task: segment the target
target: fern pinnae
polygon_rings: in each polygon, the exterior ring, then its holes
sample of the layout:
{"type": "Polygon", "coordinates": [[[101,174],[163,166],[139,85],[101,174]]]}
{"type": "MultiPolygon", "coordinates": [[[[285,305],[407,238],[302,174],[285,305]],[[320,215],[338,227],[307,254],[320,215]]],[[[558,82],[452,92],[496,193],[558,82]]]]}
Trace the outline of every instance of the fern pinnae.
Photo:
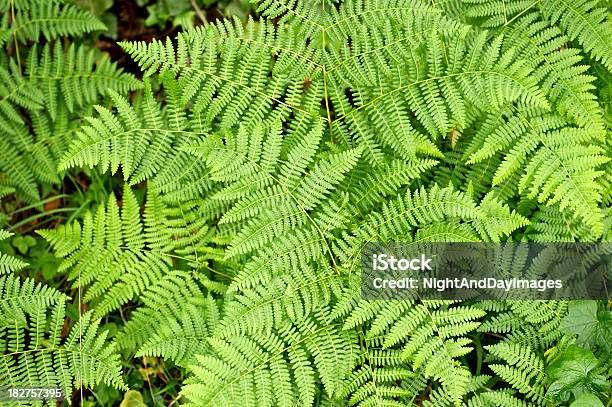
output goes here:
{"type": "Polygon", "coordinates": [[[41,34],[49,41],[61,36],[72,36],[93,31],[103,30],[107,27],[91,14],[71,4],[67,4],[62,0],[32,0],[27,2],[10,2],[10,7],[8,1],[1,9],[4,15],[8,16],[9,7],[14,14],[14,19],[9,23],[6,17],[2,20],[2,28],[7,29],[10,35],[22,42],[29,40],[38,40],[41,34]]]}
{"type": "MultiPolygon", "coordinates": [[[[608,166],[606,91],[599,89],[607,79],[608,47],[601,42],[609,21],[599,3],[580,0],[570,11],[568,1],[449,0],[442,2],[415,0],[276,1],[257,1],[257,18],[224,19],[185,31],[174,40],[120,43],[145,74],[142,83],[109,68],[113,90],[76,92],[62,75],[53,76],[53,54],[65,58],[56,68],[77,64],[94,83],[98,66],[90,66],[88,50],[49,44],[39,54],[44,90],[27,98],[28,78],[15,61],[4,64],[0,82],[6,82],[0,125],[15,136],[3,159],[12,162],[33,139],[44,168],[60,154],[59,174],[89,166],[105,177],[121,177],[125,183],[121,201],[114,196],[78,221],[41,233],[63,261],[60,269],[74,284],[77,274],[94,317],[107,316],[128,302],[135,308],[114,340],[121,352],[170,360],[188,376],[181,394],[189,405],[308,405],[541,406],[547,402],[546,366],[572,342],[560,329],[569,309],[565,301],[369,301],[361,297],[360,248],[364,242],[424,242],[599,241],[609,235],[607,176],[603,174],[608,166]],[[70,128],[68,117],[88,115],[66,148],[51,149],[22,123],[25,115],[31,116],[37,133],[70,128]],[[144,209],[133,191],[146,189],[144,209]],[[47,108],[40,100],[47,95],[54,100],[47,108]]],[[[23,194],[36,201],[38,182],[55,182],[25,160],[5,171],[18,180],[23,194]]],[[[554,267],[549,258],[539,263],[554,267]]]]}
{"type": "MultiPolygon", "coordinates": [[[[0,253],[0,275],[5,274],[11,273],[22,269],[27,267],[28,263],[18,258],[4,253],[0,253]]],[[[1,229],[0,230],[0,241],[4,240],[12,236],[14,234],[1,229]]]]}

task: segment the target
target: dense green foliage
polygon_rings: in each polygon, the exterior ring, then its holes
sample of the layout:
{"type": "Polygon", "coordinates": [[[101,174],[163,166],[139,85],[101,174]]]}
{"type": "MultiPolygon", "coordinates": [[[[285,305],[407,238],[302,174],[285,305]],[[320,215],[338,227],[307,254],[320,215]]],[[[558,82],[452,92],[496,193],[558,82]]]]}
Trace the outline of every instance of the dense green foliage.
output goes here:
{"type": "Polygon", "coordinates": [[[606,2],[595,0],[427,0],[259,1],[242,10],[252,14],[209,22],[162,40],[119,43],[142,72],[141,80],[123,72],[87,40],[86,33],[106,29],[94,15],[59,0],[6,1],[2,6],[0,77],[0,179],[8,229],[18,233],[0,259],[0,343],[3,356],[0,386],[57,386],[67,391],[134,388],[126,373],[141,359],[169,365],[179,388],[152,389],[146,363],[141,370],[149,385],[149,403],[175,402],[195,406],[341,406],[610,406],[612,369],[612,317],[610,301],[365,301],[360,294],[359,251],[364,242],[528,241],[545,242],[612,240],[612,201],[612,26],[606,2]],[[64,207],[47,210],[54,194],[61,197],[64,207]],[[26,210],[41,213],[25,220],[13,220],[26,210]],[[64,210],[74,212],[60,223],[52,216],[64,210]]]}

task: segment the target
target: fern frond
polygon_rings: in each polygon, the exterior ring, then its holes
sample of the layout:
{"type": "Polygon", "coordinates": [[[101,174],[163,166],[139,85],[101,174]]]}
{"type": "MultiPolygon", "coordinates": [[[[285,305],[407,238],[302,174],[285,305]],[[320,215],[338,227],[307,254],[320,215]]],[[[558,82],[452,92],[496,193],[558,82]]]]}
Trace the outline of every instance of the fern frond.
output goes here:
{"type": "Polygon", "coordinates": [[[328,305],[334,296],[340,291],[341,283],[338,275],[330,270],[323,271],[306,268],[296,272],[292,272],[272,278],[265,286],[256,286],[252,289],[236,295],[235,301],[228,303],[224,310],[224,317],[217,332],[222,338],[247,332],[266,332],[274,328],[281,328],[290,322],[301,323],[312,313],[319,309],[328,305]]]}
{"type": "Polygon", "coordinates": [[[26,313],[32,313],[36,310],[40,309],[44,309],[56,303],[65,296],[53,288],[38,284],[34,280],[28,279],[22,282],[21,280],[11,275],[0,276],[3,296],[0,302],[1,305],[2,327],[8,327],[10,321],[18,320],[22,322],[26,321],[26,313]]]}
{"type": "MultiPolygon", "coordinates": [[[[443,388],[440,397],[448,398],[449,405],[459,405],[468,392],[471,373],[457,360],[471,351],[470,340],[465,336],[479,327],[479,321],[486,313],[476,308],[458,306],[453,308],[449,301],[426,301],[421,304],[415,304],[405,301],[391,303],[360,301],[346,319],[344,329],[351,330],[358,326],[363,326],[368,330],[364,339],[369,342],[371,347],[378,345],[384,350],[399,349],[398,361],[389,363],[405,370],[403,375],[410,377],[422,374],[422,378],[439,382],[443,388]]],[[[372,369],[365,364],[373,364],[365,359],[363,369],[372,369]]],[[[389,366],[388,362],[380,366],[389,366]]]]}
{"type": "MultiPolygon", "coordinates": [[[[397,59],[387,56],[373,56],[390,60],[388,73],[378,72],[373,76],[368,64],[348,65],[341,70],[331,73],[331,97],[339,117],[333,123],[346,123],[355,135],[350,134],[345,137],[361,137],[360,144],[367,142],[364,151],[377,151],[383,146],[390,148],[401,158],[410,159],[417,153],[433,149],[427,145],[429,138],[435,141],[439,136],[448,134],[454,129],[462,130],[467,127],[474,108],[484,111],[493,111],[509,102],[517,102],[523,105],[548,109],[549,104],[531,74],[531,70],[513,49],[500,53],[502,36],[487,42],[487,34],[473,35],[464,30],[449,38],[444,37],[435,30],[427,35],[415,38],[413,47],[419,50],[419,54],[397,59]],[[415,122],[407,119],[409,111],[417,116],[415,122]],[[363,129],[374,132],[366,141],[363,129]],[[419,131],[422,127],[430,137],[422,135],[419,131]],[[415,62],[406,64],[405,59],[415,62]],[[383,138],[375,141],[372,137],[383,138]]],[[[338,132],[347,132],[340,127],[338,132]]],[[[380,153],[373,153],[372,159],[380,153]]]]}
{"type": "MultiPolygon", "coordinates": [[[[4,253],[0,253],[0,275],[9,273],[15,271],[17,271],[24,268],[29,264],[13,256],[4,253]]],[[[8,238],[14,234],[0,229],[0,241],[8,238]]]]}
{"type": "Polygon", "coordinates": [[[544,366],[542,360],[528,348],[502,342],[498,344],[485,347],[494,356],[506,362],[506,364],[489,364],[490,368],[505,381],[537,403],[543,399],[544,393],[544,366]]]}
{"type": "Polygon", "coordinates": [[[120,213],[115,197],[110,195],[107,206],[100,205],[94,213],[88,212],[85,216],[82,226],[76,222],[71,226],[63,226],[55,230],[42,230],[36,231],[51,243],[57,254],[66,257],[58,270],[69,271],[68,277],[77,285],[88,286],[84,296],[85,301],[95,303],[95,315],[102,316],[124,304],[147,290],[152,283],[168,273],[171,263],[171,253],[173,246],[171,232],[165,228],[159,201],[149,188],[143,221],[135,195],[126,183],[123,193],[123,205],[120,213]]]}
{"type": "Polygon", "coordinates": [[[330,397],[341,388],[341,382],[352,366],[352,361],[356,356],[355,334],[336,330],[334,326],[320,318],[311,319],[295,326],[286,327],[275,334],[270,333],[266,335],[254,334],[247,336],[234,336],[225,340],[211,338],[209,342],[215,351],[215,356],[197,356],[198,362],[191,368],[194,373],[192,383],[185,385],[184,392],[191,405],[224,404],[230,405],[245,401],[259,405],[292,405],[297,402],[310,404],[313,400],[316,384],[321,383],[330,397]]]}
{"type": "Polygon", "coordinates": [[[121,376],[121,366],[113,345],[106,343],[107,331],[99,332],[99,321],[92,320],[90,313],[86,313],[72,328],[66,338],[62,338],[62,328],[64,324],[66,296],[54,289],[36,284],[30,279],[23,282],[12,276],[1,276],[0,281],[0,290],[2,294],[0,302],[0,345],[3,368],[0,372],[0,383],[13,388],[34,387],[46,387],[61,388],[65,394],[70,395],[73,388],[83,386],[91,388],[101,383],[120,389],[125,389],[121,376]]]}
{"type": "Polygon", "coordinates": [[[179,35],[177,39],[177,48],[168,40],[165,45],[157,40],[149,44],[139,43],[122,43],[122,47],[138,62],[147,76],[157,71],[170,72],[178,78],[183,88],[180,105],[193,103],[193,114],[198,116],[199,126],[208,130],[214,121],[218,121],[221,129],[228,129],[240,122],[253,126],[266,118],[270,120],[285,119],[290,112],[307,116],[319,110],[314,97],[310,102],[308,94],[321,95],[322,88],[320,80],[321,70],[319,53],[314,52],[296,39],[295,32],[290,28],[276,27],[266,22],[255,23],[250,18],[245,27],[237,20],[208,25],[179,35]],[[309,88],[304,88],[305,77],[313,82],[309,88]]]}
{"type": "Polygon", "coordinates": [[[61,0],[31,0],[27,1],[7,2],[2,8],[3,13],[2,28],[7,31],[6,37],[14,36],[22,43],[28,41],[37,41],[41,35],[48,41],[61,36],[73,36],[94,31],[105,30],[106,26],[91,14],[61,0]],[[15,13],[11,17],[11,12],[15,13]]]}
{"type": "MultiPolygon", "coordinates": [[[[365,242],[413,242],[598,241],[611,234],[607,169],[611,152],[605,137],[610,126],[608,46],[600,41],[609,20],[597,1],[579,0],[571,11],[566,1],[428,0],[256,1],[258,18],[224,19],[179,34],[176,39],[120,44],[144,71],[143,89],[127,97],[121,94],[141,84],[92,62],[86,48],[66,48],[52,43],[32,52],[24,75],[15,61],[0,58],[0,123],[10,135],[1,168],[34,201],[38,182],[55,182],[49,169],[60,155],[59,172],[89,166],[109,177],[122,170],[124,193],[82,216],[84,220],[39,232],[49,241],[71,283],[85,287],[85,300],[97,318],[128,304],[134,307],[114,342],[124,354],[165,358],[189,376],[181,393],[188,405],[254,405],[394,406],[419,404],[427,407],[540,406],[546,403],[545,366],[572,341],[559,329],[569,307],[565,301],[368,301],[361,297],[360,249],[365,242]],[[144,209],[129,187],[147,181],[144,209]],[[37,158],[11,164],[26,151],[37,158]],[[34,80],[45,84],[41,89],[27,90],[34,80]],[[88,115],[83,124],[72,120],[77,115],[88,115]],[[38,137],[58,130],[59,138],[38,137]],[[83,77],[87,86],[71,88],[83,77]],[[103,105],[97,96],[108,95],[103,105]]],[[[543,268],[556,266],[551,256],[537,259],[543,268]]]]}
{"type": "Polygon", "coordinates": [[[558,203],[561,211],[569,209],[579,218],[592,228],[595,235],[601,234],[602,216],[598,204],[601,199],[600,188],[596,180],[603,173],[596,169],[608,161],[603,155],[603,150],[594,144],[593,133],[584,129],[567,126],[563,119],[557,116],[542,116],[529,119],[527,113],[520,113],[516,116],[501,115],[508,120],[502,123],[497,116],[490,116],[468,150],[476,151],[469,156],[468,163],[480,162],[501,151],[505,154],[503,162],[499,166],[492,181],[494,186],[504,182],[513,174],[522,169],[523,174],[518,184],[519,193],[525,191],[528,198],[537,198],[538,202],[550,206],[558,203]]]}
{"type": "Polygon", "coordinates": [[[205,295],[197,283],[188,273],[179,271],[172,271],[147,290],[140,298],[143,304],[132,315],[122,331],[117,336],[117,342],[122,349],[137,350],[136,356],[160,356],[173,361],[179,365],[185,366],[195,361],[195,354],[207,354],[211,350],[206,340],[214,331],[220,318],[218,306],[213,298],[205,295]]]}
{"type": "Polygon", "coordinates": [[[46,44],[40,52],[36,44],[31,48],[26,59],[25,72],[21,72],[16,62],[11,58],[5,66],[0,66],[0,93],[5,95],[0,101],[0,127],[9,137],[0,138],[0,170],[7,174],[10,184],[16,188],[19,196],[30,202],[38,200],[38,184],[59,183],[55,161],[64,151],[72,114],[80,113],[87,109],[89,104],[96,102],[110,91],[125,92],[139,88],[139,84],[133,76],[122,72],[109,58],[86,46],[71,46],[64,50],[60,42],[46,44]]]}
{"type": "Polygon", "coordinates": [[[612,71],[612,46],[609,39],[612,34],[612,22],[609,17],[609,11],[605,8],[600,6],[600,2],[589,0],[545,0],[540,3],[543,15],[553,24],[558,23],[561,28],[565,31],[571,40],[577,40],[584,50],[590,53],[594,60],[600,61],[608,70],[612,71]]]}
{"type": "Polygon", "coordinates": [[[363,243],[370,241],[379,241],[386,242],[414,240],[425,241],[438,239],[441,232],[451,232],[463,236],[468,240],[498,241],[501,236],[510,234],[514,230],[526,224],[527,220],[514,212],[492,197],[485,199],[482,206],[478,207],[471,198],[451,187],[441,188],[434,184],[428,191],[423,188],[413,193],[408,190],[405,195],[398,195],[395,200],[385,204],[378,210],[366,217],[364,222],[337,242],[336,256],[346,261],[355,261],[357,252],[363,243]],[[427,225],[440,225],[437,227],[426,230],[427,225]],[[460,226],[456,223],[460,218],[464,223],[460,226]],[[344,249],[350,247],[350,252],[344,249]]]}
{"type": "MultiPolygon", "coordinates": [[[[114,91],[108,91],[117,108],[116,117],[103,106],[95,106],[99,117],[87,117],[88,125],[83,127],[58,165],[60,171],[77,166],[99,166],[103,172],[109,170],[114,174],[121,165],[125,179],[131,184],[139,183],[162,169],[161,163],[169,158],[172,150],[180,146],[182,136],[199,137],[205,133],[194,132],[184,129],[180,123],[172,119],[180,116],[179,106],[163,110],[153,96],[149,82],[145,81],[145,92],[136,107],[130,106],[126,99],[114,91]]],[[[178,165],[177,172],[183,172],[191,166],[185,163],[185,158],[180,155],[175,160],[178,165]]],[[[178,97],[177,92],[172,92],[169,97],[178,97]]]]}
{"type": "Polygon", "coordinates": [[[602,111],[593,92],[595,88],[593,82],[595,77],[591,75],[580,53],[580,49],[567,47],[569,39],[559,27],[549,25],[546,21],[542,21],[539,13],[533,12],[522,17],[506,29],[508,33],[504,42],[504,48],[516,48],[530,64],[544,91],[552,102],[556,104],[556,109],[569,120],[582,127],[589,128],[600,137],[604,131],[604,124],[602,111]]]}
{"type": "Polygon", "coordinates": [[[26,68],[26,75],[29,80],[36,83],[43,93],[45,102],[45,107],[54,122],[57,116],[57,105],[64,102],[69,112],[73,112],[76,108],[97,102],[100,96],[104,96],[110,91],[125,93],[138,89],[141,85],[133,76],[124,73],[106,56],[97,55],[95,50],[82,45],[78,47],[72,44],[64,50],[60,42],[46,44],[39,53],[36,45],[29,51],[26,68]]]}

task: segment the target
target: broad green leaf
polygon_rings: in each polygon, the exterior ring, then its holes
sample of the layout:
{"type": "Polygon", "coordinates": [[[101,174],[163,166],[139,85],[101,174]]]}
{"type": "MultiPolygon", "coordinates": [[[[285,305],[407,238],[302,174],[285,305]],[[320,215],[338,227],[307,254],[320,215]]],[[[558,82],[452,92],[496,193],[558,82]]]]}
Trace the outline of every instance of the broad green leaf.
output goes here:
{"type": "Polygon", "coordinates": [[[546,370],[551,384],[548,389],[547,395],[565,402],[569,401],[571,395],[577,396],[583,393],[597,393],[609,388],[609,384],[604,376],[595,373],[594,369],[598,366],[599,362],[592,351],[581,348],[575,345],[571,345],[568,349],[559,356],[546,370]]]}
{"type": "Polygon", "coordinates": [[[145,407],[146,405],[143,400],[142,394],[136,390],[129,390],[124,394],[124,398],[120,404],[120,407],[145,407]]]}
{"type": "Polygon", "coordinates": [[[612,313],[608,311],[598,313],[597,301],[579,301],[573,302],[569,305],[569,314],[561,321],[560,330],[568,334],[577,335],[577,344],[587,348],[592,348],[596,345],[609,349],[612,343],[612,313]]]}
{"type": "Polygon", "coordinates": [[[592,394],[585,393],[579,396],[569,407],[604,407],[604,406],[600,399],[592,394]]]}

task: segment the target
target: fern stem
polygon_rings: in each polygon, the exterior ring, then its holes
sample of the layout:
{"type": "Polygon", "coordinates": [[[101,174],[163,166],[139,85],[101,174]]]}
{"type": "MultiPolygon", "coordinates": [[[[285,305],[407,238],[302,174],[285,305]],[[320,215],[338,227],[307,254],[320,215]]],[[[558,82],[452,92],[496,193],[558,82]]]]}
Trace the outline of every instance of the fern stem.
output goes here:
{"type": "MultiPolygon", "coordinates": [[[[15,52],[18,66],[20,71],[22,71],[22,67],[19,52],[19,48],[17,38],[17,30],[16,30],[14,31],[13,32],[13,37],[15,49],[15,52]]],[[[13,23],[15,19],[14,4],[14,0],[11,0],[11,23],[13,23]]]]}
{"type": "Polygon", "coordinates": [[[208,21],[205,15],[198,5],[197,4],[195,0],[191,0],[191,4],[195,12],[198,17],[204,24],[208,23],[208,21]]]}
{"type": "Polygon", "coordinates": [[[6,230],[12,231],[17,229],[22,226],[27,224],[34,220],[42,218],[51,214],[65,212],[69,212],[78,210],[79,208],[67,208],[59,208],[31,216],[11,226],[6,230]]]}
{"type": "Polygon", "coordinates": [[[483,350],[480,337],[479,335],[475,335],[473,340],[474,342],[476,353],[476,371],[475,375],[477,376],[480,375],[482,366],[483,354],[483,350]]]}
{"type": "MultiPolygon", "coordinates": [[[[154,397],[152,386],[148,374],[145,375],[145,376],[148,386],[152,402],[155,403],[155,395],[154,397]]],[[[146,357],[143,356],[142,359],[145,369],[145,371],[148,369],[147,364],[146,357]]]]}
{"type": "Polygon", "coordinates": [[[523,15],[540,2],[540,0],[537,0],[534,2],[529,6],[524,9],[519,13],[509,20],[506,20],[505,24],[503,25],[504,29],[506,27],[519,18],[523,15]]]}
{"type": "Polygon", "coordinates": [[[202,264],[203,267],[207,269],[213,273],[224,277],[230,280],[234,279],[233,278],[233,277],[229,275],[222,272],[220,272],[214,269],[208,265],[206,264],[202,264]]]}
{"type": "Polygon", "coordinates": [[[49,202],[53,202],[53,201],[67,197],[69,197],[69,195],[65,194],[59,194],[61,195],[56,195],[29,205],[15,210],[9,213],[9,216],[13,216],[18,213],[31,209],[38,207],[39,205],[43,205],[49,202]]]}

